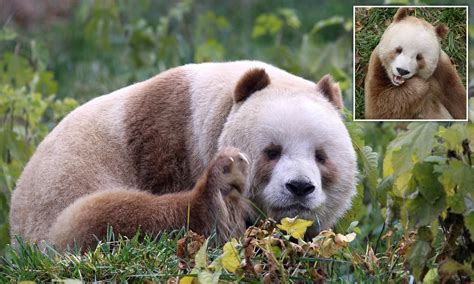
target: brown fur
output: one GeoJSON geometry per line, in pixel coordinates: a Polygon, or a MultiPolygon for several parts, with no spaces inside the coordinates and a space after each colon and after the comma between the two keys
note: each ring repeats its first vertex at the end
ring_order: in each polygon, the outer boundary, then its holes
{"type": "Polygon", "coordinates": [[[402,20],[408,16],[408,8],[399,8],[396,13],[393,19],[394,22],[397,22],[402,20]]]}
{"type": "Polygon", "coordinates": [[[344,106],[340,89],[338,84],[334,82],[331,76],[329,75],[325,75],[317,84],[318,88],[321,92],[338,110],[342,110],[344,106]]]}
{"type": "Polygon", "coordinates": [[[256,173],[254,177],[254,181],[252,183],[253,186],[251,190],[252,190],[252,194],[256,194],[256,191],[260,190],[263,187],[270,181],[272,174],[274,168],[278,162],[279,159],[272,160],[268,159],[266,155],[264,154],[263,154],[259,156],[259,159],[255,162],[256,173]]]}
{"type": "Polygon", "coordinates": [[[440,58],[436,69],[432,77],[439,83],[441,94],[440,98],[442,103],[453,117],[453,118],[458,119],[467,119],[466,108],[466,91],[456,70],[449,58],[443,51],[440,58]]]}
{"type": "Polygon", "coordinates": [[[419,60],[417,60],[418,68],[421,69],[425,67],[426,65],[426,60],[425,62],[424,58],[423,58],[419,60]]]}
{"type": "Polygon", "coordinates": [[[260,209],[266,210],[265,206],[265,202],[259,198],[260,194],[258,194],[268,183],[271,179],[274,167],[278,164],[279,159],[271,160],[268,159],[265,154],[261,154],[254,165],[255,169],[255,174],[251,183],[252,187],[250,188],[251,194],[257,205],[260,209]]]}
{"type": "Polygon", "coordinates": [[[165,230],[171,230],[183,227],[188,224],[190,229],[200,234],[210,235],[215,226],[220,242],[234,235],[241,235],[245,229],[246,211],[240,210],[246,206],[239,196],[244,191],[248,165],[236,148],[225,148],[210,165],[191,191],[158,195],[140,191],[128,190],[110,190],[97,192],[79,199],[60,215],[50,231],[50,241],[61,248],[75,243],[83,248],[93,247],[96,243],[96,235],[100,238],[106,235],[108,226],[112,227],[115,234],[132,237],[139,231],[144,234],[156,235],[165,230]],[[188,219],[188,206],[190,214],[188,219]]]}
{"type": "Polygon", "coordinates": [[[365,93],[366,118],[371,119],[382,119],[399,118],[412,119],[417,118],[420,113],[420,108],[424,105],[425,97],[425,93],[429,90],[429,85],[423,80],[417,77],[412,78],[408,80],[402,85],[398,87],[393,86],[377,54],[375,49],[371,56],[369,64],[370,65],[366,80],[365,93]]]}
{"type": "Polygon", "coordinates": [[[270,84],[270,79],[268,75],[264,69],[259,68],[255,68],[250,70],[244,74],[237,84],[234,94],[234,99],[236,103],[243,101],[251,94],[264,88],[270,84]]]}
{"type": "Polygon", "coordinates": [[[445,39],[449,30],[447,26],[444,24],[440,24],[435,27],[435,31],[436,33],[440,39],[445,39]]]}
{"type": "Polygon", "coordinates": [[[129,106],[127,110],[125,120],[128,149],[134,165],[138,179],[139,188],[154,193],[164,193],[192,187],[192,181],[184,178],[189,175],[190,171],[185,137],[190,137],[190,135],[182,135],[190,132],[187,118],[191,116],[190,109],[190,98],[187,84],[182,73],[179,69],[171,69],[151,79],[149,84],[142,88],[141,92],[128,97],[129,106]]]}
{"type": "Polygon", "coordinates": [[[334,163],[330,160],[326,160],[326,162],[322,163],[318,163],[318,166],[321,172],[323,188],[331,188],[331,185],[336,181],[338,177],[338,173],[337,168],[334,163]]]}

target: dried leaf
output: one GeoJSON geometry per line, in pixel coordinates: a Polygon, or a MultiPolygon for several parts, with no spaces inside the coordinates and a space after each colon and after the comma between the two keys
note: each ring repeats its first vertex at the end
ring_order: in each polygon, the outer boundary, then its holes
{"type": "Polygon", "coordinates": [[[332,256],[339,251],[339,249],[334,240],[335,239],[330,238],[326,238],[322,243],[322,244],[320,248],[320,255],[326,258],[328,258],[332,256]]]}
{"type": "Polygon", "coordinates": [[[344,246],[348,246],[346,245],[351,242],[355,239],[356,235],[355,233],[351,233],[347,235],[337,234],[335,240],[336,244],[344,246]]]}

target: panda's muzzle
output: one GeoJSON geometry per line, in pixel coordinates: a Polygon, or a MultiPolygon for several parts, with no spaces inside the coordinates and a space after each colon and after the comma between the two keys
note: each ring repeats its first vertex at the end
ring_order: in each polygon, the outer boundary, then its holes
{"type": "Polygon", "coordinates": [[[298,197],[302,197],[306,196],[310,194],[315,190],[315,186],[310,182],[303,180],[291,180],[285,184],[286,189],[290,191],[294,196],[298,197]]]}

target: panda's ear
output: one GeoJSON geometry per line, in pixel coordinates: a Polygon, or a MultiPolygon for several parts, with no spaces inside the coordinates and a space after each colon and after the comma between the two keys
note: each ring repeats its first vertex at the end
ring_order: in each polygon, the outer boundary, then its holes
{"type": "Polygon", "coordinates": [[[257,91],[261,90],[270,84],[270,79],[268,75],[263,68],[254,68],[246,72],[239,80],[234,91],[234,99],[235,103],[241,102],[248,98],[251,94],[257,91]]]}
{"type": "Polygon", "coordinates": [[[444,24],[440,24],[435,27],[435,31],[437,35],[440,39],[445,39],[449,30],[449,28],[444,24]]]}
{"type": "Polygon", "coordinates": [[[334,81],[330,75],[325,75],[317,84],[317,88],[319,92],[321,92],[323,96],[327,98],[338,110],[342,111],[344,106],[340,88],[338,83],[334,82],[334,81]]]}
{"type": "Polygon", "coordinates": [[[408,16],[408,8],[405,8],[403,7],[398,9],[393,19],[394,22],[396,22],[400,21],[408,16]]]}

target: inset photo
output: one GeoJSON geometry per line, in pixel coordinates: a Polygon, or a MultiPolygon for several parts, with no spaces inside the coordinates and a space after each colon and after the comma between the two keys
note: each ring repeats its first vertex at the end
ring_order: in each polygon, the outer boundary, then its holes
{"type": "Polygon", "coordinates": [[[358,121],[365,120],[403,120],[430,121],[467,120],[467,49],[467,6],[418,6],[414,7],[374,6],[354,6],[354,119],[358,121]]]}

